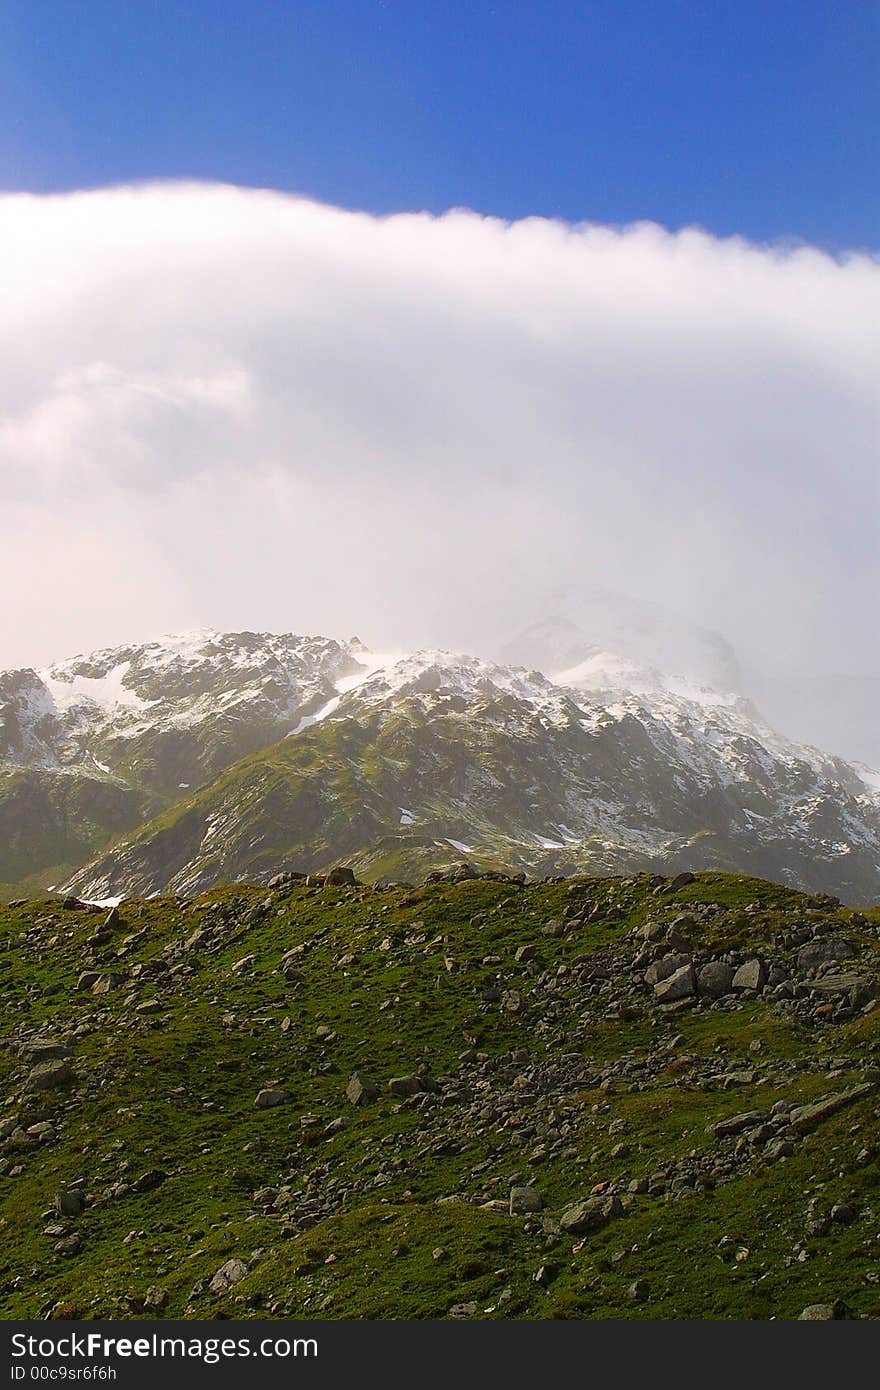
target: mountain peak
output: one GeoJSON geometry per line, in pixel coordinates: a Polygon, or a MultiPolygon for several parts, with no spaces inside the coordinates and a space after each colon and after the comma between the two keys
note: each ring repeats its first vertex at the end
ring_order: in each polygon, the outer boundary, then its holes
{"type": "Polygon", "coordinates": [[[0,673],[0,832],[15,849],[15,864],[48,865],[89,895],[191,889],[225,877],[264,877],[290,861],[307,868],[391,843],[423,863],[456,851],[536,871],[648,868],[685,859],[704,867],[731,863],[798,883],[862,897],[880,894],[880,791],[871,773],[778,736],[735,688],[722,685],[712,636],[680,644],[680,671],[672,673],[651,659],[663,635],[655,626],[615,631],[618,648],[587,639],[573,618],[535,622],[509,649],[546,661],[505,662],[429,647],[408,652],[371,650],[357,638],[201,630],[75,657],[42,670],[0,673]],[[112,834],[136,832],[90,866],[85,864],[112,834]]]}

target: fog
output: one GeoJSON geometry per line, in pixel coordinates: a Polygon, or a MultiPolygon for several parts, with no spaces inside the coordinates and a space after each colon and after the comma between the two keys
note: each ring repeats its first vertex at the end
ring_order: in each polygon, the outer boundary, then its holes
{"type": "MultiPolygon", "coordinates": [[[[550,605],[553,592],[612,590],[724,633],[771,702],[776,723],[804,721],[795,697],[802,684],[835,678],[828,690],[865,689],[880,677],[880,482],[877,371],[880,360],[880,265],[864,252],[836,259],[808,246],[764,247],[690,230],[672,234],[651,223],[619,228],[531,219],[509,224],[468,211],[374,218],[271,192],[194,184],[160,184],[53,196],[0,195],[0,666],[35,665],[83,650],[195,626],[355,634],[382,648],[434,644],[491,652],[550,605]]],[[[818,699],[830,745],[842,747],[853,732],[845,695],[818,699]]],[[[848,753],[867,757],[871,714],[848,753]]]]}

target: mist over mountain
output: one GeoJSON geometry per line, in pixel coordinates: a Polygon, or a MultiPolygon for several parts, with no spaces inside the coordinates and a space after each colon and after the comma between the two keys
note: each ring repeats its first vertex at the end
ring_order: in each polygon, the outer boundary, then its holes
{"type": "Polygon", "coordinates": [[[748,672],[747,682],[756,699],[772,721],[784,725],[794,738],[837,750],[843,757],[866,763],[871,767],[880,767],[880,677],[867,674],[856,675],[830,672],[787,676],[773,676],[760,672],[748,672]]]}
{"type": "MultiPolygon", "coordinates": [[[[870,253],[831,255],[812,246],[759,244],[647,223],[616,227],[532,217],[510,222],[466,210],[377,217],[266,190],[179,182],[0,201],[0,354],[0,583],[10,596],[0,634],[0,667],[47,667],[63,652],[145,644],[155,632],[193,628],[286,631],[349,633],[380,649],[468,651],[547,667],[546,647],[514,645],[534,625],[561,618],[583,628],[586,642],[613,652],[616,621],[637,635],[639,611],[608,617],[602,589],[729,637],[745,670],[767,673],[769,717],[792,730],[811,680],[821,683],[822,723],[805,718],[800,735],[870,762],[870,727],[849,739],[855,704],[835,675],[880,679],[876,368],[880,269],[870,253]]],[[[722,651],[701,653],[671,624],[658,644],[648,631],[627,656],[644,666],[713,677],[722,651]]],[[[729,670],[722,688],[747,689],[729,670]]]]}

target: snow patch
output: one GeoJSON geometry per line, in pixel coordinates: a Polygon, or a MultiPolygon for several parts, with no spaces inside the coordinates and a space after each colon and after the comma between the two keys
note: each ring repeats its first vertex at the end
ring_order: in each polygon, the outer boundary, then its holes
{"type": "Polygon", "coordinates": [[[880,793],[880,772],[871,769],[859,764],[855,764],[856,771],[860,779],[871,792],[876,793],[880,793]]]}
{"type": "Polygon", "coordinates": [[[340,703],[341,695],[335,695],[312,715],[303,716],[286,737],[292,737],[315,724],[321,722],[334,712],[340,703]]]}
{"type": "Polygon", "coordinates": [[[57,711],[62,713],[85,704],[92,704],[105,711],[109,711],[122,708],[139,712],[148,709],[153,702],[145,701],[123,682],[131,664],[128,660],[119,663],[108,670],[104,676],[92,677],[76,674],[57,666],[39,674],[51,697],[57,711]]]}

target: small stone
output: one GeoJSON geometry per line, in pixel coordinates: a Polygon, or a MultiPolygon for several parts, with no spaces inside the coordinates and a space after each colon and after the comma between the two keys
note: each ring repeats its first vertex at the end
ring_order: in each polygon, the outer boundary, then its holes
{"type": "Polygon", "coordinates": [[[282,1088],[274,1087],[267,1087],[259,1091],[254,1102],[256,1107],[262,1109],[271,1108],[289,1103],[293,1098],[290,1092],[282,1088]]]}
{"type": "Polygon", "coordinates": [[[209,1288],[213,1293],[221,1293],[241,1281],[246,1275],[248,1271],[247,1265],[239,1258],[230,1258],[216,1272],[210,1281],[209,1288]]]}
{"type": "Polygon", "coordinates": [[[838,1310],[838,1305],[824,1304],[820,1303],[806,1306],[799,1316],[799,1320],[834,1320],[843,1315],[838,1310]]]}
{"type": "Polygon", "coordinates": [[[544,1205],[543,1199],[538,1191],[532,1186],[516,1186],[511,1188],[509,1196],[509,1211],[511,1215],[531,1213],[542,1210],[544,1205]]]}
{"type": "Polygon", "coordinates": [[[346,1089],[346,1097],[352,1105],[359,1106],[364,1105],[375,1099],[379,1093],[379,1089],[375,1082],[358,1073],[352,1073],[346,1089]]]}

